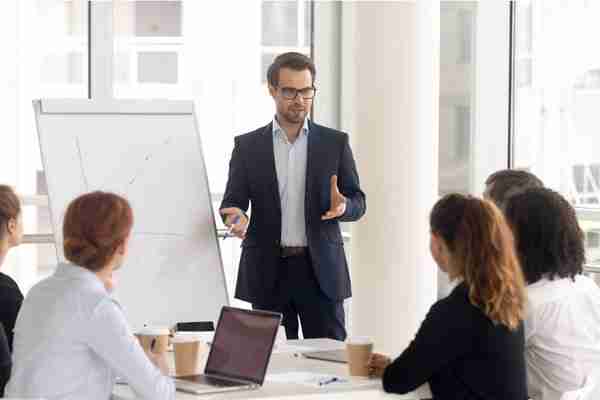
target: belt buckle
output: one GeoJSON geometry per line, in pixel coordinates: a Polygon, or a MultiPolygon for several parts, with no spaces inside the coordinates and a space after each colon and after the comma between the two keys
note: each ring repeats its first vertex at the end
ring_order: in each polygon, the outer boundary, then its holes
{"type": "Polygon", "coordinates": [[[286,259],[284,258],[288,258],[292,255],[291,254],[289,251],[289,247],[282,246],[280,249],[280,257],[286,259]]]}
{"type": "Polygon", "coordinates": [[[280,252],[281,258],[286,258],[298,256],[303,255],[305,251],[305,247],[300,247],[290,246],[288,247],[281,247],[281,251],[280,252]]]}

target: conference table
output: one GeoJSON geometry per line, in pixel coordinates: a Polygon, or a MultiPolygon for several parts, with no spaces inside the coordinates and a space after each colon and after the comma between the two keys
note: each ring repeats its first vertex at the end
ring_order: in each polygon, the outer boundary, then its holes
{"type": "MultiPolygon", "coordinates": [[[[318,400],[324,399],[333,400],[419,400],[432,398],[431,393],[427,384],[406,395],[394,395],[383,393],[380,380],[349,376],[347,364],[305,358],[301,353],[307,351],[340,350],[345,348],[345,343],[329,339],[309,339],[305,340],[293,340],[277,343],[272,355],[265,381],[262,387],[256,390],[197,395],[177,391],[176,400],[197,400],[202,399],[219,400],[223,399],[318,400]],[[333,376],[342,378],[341,382],[320,386],[316,385],[310,377],[333,376]]],[[[137,398],[127,385],[117,384],[113,392],[113,400],[132,400],[137,398]]],[[[171,365],[171,371],[174,371],[172,352],[169,358],[171,365]]],[[[204,358],[200,363],[206,363],[204,358]]]]}

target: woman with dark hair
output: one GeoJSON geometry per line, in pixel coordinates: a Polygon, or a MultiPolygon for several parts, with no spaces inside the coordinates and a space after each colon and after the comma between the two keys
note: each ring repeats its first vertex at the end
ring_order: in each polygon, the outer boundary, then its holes
{"type": "Polygon", "coordinates": [[[431,236],[431,252],[440,269],[448,273],[451,279],[461,281],[450,295],[432,306],[414,339],[406,350],[394,361],[380,354],[374,354],[369,363],[372,374],[383,378],[383,387],[386,392],[406,393],[429,381],[434,399],[527,400],[522,320],[524,315],[525,299],[524,279],[515,254],[512,235],[500,211],[490,202],[458,194],[450,194],[439,200],[432,210],[430,218],[431,236]]]}
{"type": "Polygon", "coordinates": [[[590,376],[600,373],[600,288],[590,279],[582,275],[585,260],[584,235],[578,223],[575,211],[566,199],[553,190],[538,188],[519,193],[509,198],[505,212],[508,221],[514,232],[517,251],[527,282],[528,301],[525,324],[526,355],[529,395],[535,400],[558,400],[563,393],[582,387],[590,376]]]}
{"type": "Polygon", "coordinates": [[[13,373],[6,390],[8,396],[31,398],[105,400],[110,398],[117,375],[123,378],[141,399],[175,399],[174,382],[167,376],[168,370],[164,357],[152,353],[146,354],[132,333],[118,304],[109,296],[114,286],[113,272],[121,266],[127,253],[129,238],[133,223],[132,210],[127,200],[114,194],[102,192],[93,192],[79,197],[68,206],[63,224],[64,256],[71,263],[59,265],[54,275],[40,282],[31,289],[23,304],[17,320],[15,331],[13,373]]]}

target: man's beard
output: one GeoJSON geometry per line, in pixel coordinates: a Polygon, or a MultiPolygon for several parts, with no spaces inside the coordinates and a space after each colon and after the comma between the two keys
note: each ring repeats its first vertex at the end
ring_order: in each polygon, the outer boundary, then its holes
{"type": "Polygon", "coordinates": [[[306,111],[302,110],[303,111],[292,111],[290,110],[283,114],[283,116],[287,121],[289,123],[299,123],[304,121],[306,115],[306,111]]]}

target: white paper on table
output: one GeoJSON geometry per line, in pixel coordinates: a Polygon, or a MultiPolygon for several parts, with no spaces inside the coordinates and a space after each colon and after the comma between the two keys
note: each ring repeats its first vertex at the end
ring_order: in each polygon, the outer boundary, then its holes
{"type": "Polygon", "coordinates": [[[275,343],[273,350],[273,354],[298,354],[306,352],[314,351],[314,349],[310,347],[293,345],[288,344],[284,342],[282,343],[275,343]]]}
{"type": "Polygon", "coordinates": [[[267,375],[266,380],[271,383],[294,384],[298,384],[312,387],[323,388],[353,388],[367,386],[380,387],[380,381],[366,378],[351,379],[329,374],[322,374],[300,371],[296,371],[294,372],[277,373],[267,375]],[[335,381],[331,382],[332,379],[336,379],[335,381]]]}
{"type": "Polygon", "coordinates": [[[348,382],[343,378],[328,374],[320,374],[308,372],[288,372],[284,373],[267,374],[266,380],[273,383],[294,384],[299,384],[314,387],[332,387],[337,384],[348,382]],[[336,382],[326,383],[332,379],[336,379],[336,382]]]}

